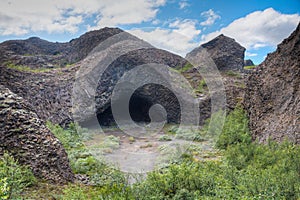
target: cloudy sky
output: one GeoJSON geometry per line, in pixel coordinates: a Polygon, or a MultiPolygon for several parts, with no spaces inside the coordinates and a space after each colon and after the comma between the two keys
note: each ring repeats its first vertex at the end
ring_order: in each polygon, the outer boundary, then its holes
{"type": "Polygon", "coordinates": [[[233,38],[246,48],[246,58],[251,58],[257,65],[263,60],[267,53],[274,51],[277,45],[295,29],[300,20],[300,0],[201,0],[124,0],[120,1],[112,0],[74,0],[70,1],[54,0],[0,0],[0,42],[9,39],[22,39],[35,36],[52,41],[64,42],[80,36],[87,31],[108,27],[119,27],[132,33],[160,48],[166,49],[183,56],[192,49],[222,33],[233,38]]]}

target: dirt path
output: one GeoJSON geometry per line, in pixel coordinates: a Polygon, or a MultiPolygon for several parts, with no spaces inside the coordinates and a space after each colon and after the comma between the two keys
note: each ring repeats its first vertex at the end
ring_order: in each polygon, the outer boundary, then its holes
{"type": "Polygon", "coordinates": [[[125,134],[121,130],[115,129],[107,129],[102,133],[98,133],[94,131],[89,140],[85,142],[86,146],[90,149],[94,156],[102,160],[105,159],[106,162],[110,163],[125,172],[134,173],[144,173],[165,165],[168,163],[176,161],[184,153],[188,150],[192,149],[192,152],[196,161],[206,159],[220,159],[216,152],[211,141],[195,142],[176,138],[174,135],[167,134],[162,131],[157,134],[147,138],[138,138],[125,134]]]}

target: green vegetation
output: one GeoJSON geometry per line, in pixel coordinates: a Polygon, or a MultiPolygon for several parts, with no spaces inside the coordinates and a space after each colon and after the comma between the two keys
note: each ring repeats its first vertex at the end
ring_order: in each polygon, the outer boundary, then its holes
{"type": "Polygon", "coordinates": [[[161,136],[160,136],[158,140],[161,141],[172,141],[172,138],[168,135],[163,135],[161,136]]]}
{"type": "MultiPolygon", "coordinates": [[[[216,147],[221,149],[218,154],[223,157],[219,159],[204,160],[196,159],[199,154],[196,146],[184,153],[179,160],[149,173],[146,178],[132,184],[128,184],[128,176],[98,160],[88,151],[83,142],[86,138],[83,130],[73,124],[67,129],[48,123],[48,126],[63,144],[67,151],[74,172],[89,175],[92,185],[71,184],[64,186],[52,186],[60,189],[56,190],[52,188],[49,192],[49,198],[68,200],[75,199],[146,199],[184,199],[188,200],[201,199],[286,199],[296,200],[300,198],[300,146],[287,142],[280,144],[271,141],[266,144],[259,144],[251,141],[251,137],[247,126],[248,122],[247,116],[240,106],[239,106],[227,115],[223,129],[217,122],[215,127],[209,127],[209,119],[201,131],[190,131],[189,134],[175,126],[170,126],[165,136],[162,140],[166,140],[176,134],[189,138],[191,133],[202,138],[210,136],[216,138],[216,147]],[[221,131],[220,135],[212,134],[221,131]]],[[[23,180],[23,187],[28,186],[32,179],[21,179],[30,175],[15,175],[21,172],[10,173],[19,178],[10,179],[5,171],[6,165],[1,164],[1,182],[0,189],[2,197],[6,195],[6,191],[13,187],[10,180],[23,180]]],[[[39,199],[48,192],[41,192],[44,188],[31,189],[30,197],[39,199]]],[[[211,120],[220,121],[225,113],[220,111],[214,114],[211,120]]],[[[108,141],[118,143],[118,138],[112,137],[108,141]]],[[[20,166],[14,165],[14,170],[21,170],[20,166]]],[[[21,192],[15,192],[15,196],[21,192]]]]}
{"type": "Polygon", "coordinates": [[[42,72],[47,72],[52,70],[53,69],[43,68],[33,69],[28,66],[22,65],[15,65],[15,64],[11,62],[8,62],[5,64],[7,68],[13,69],[24,72],[31,72],[35,73],[42,72]]]}
{"type": "Polygon", "coordinates": [[[253,66],[244,66],[244,69],[247,70],[255,69],[256,67],[256,65],[251,65],[253,66]]]}
{"type": "Polygon", "coordinates": [[[207,89],[207,85],[204,79],[202,79],[199,84],[198,87],[197,87],[195,92],[202,93],[202,94],[205,93],[206,89],[207,89]]]}
{"type": "Polygon", "coordinates": [[[3,153],[5,154],[0,158],[0,199],[15,199],[20,196],[21,192],[27,187],[33,185],[36,181],[32,173],[27,167],[21,166],[17,163],[17,161],[13,159],[14,158],[7,153],[3,153]]]}
{"type": "MultiPolygon", "coordinates": [[[[88,138],[85,133],[86,130],[79,127],[75,124],[70,124],[69,128],[65,130],[58,125],[54,125],[47,121],[47,126],[52,132],[62,143],[67,152],[70,161],[71,167],[74,173],[84,174],[90,176],[90,180],[93,185],[97,185],[122,184],[126,182],[124,175],[119,171],[110,167],[106,163],[98,161],[101,160],[93,156],[91,151],[84,145],[84,141],[88,138]]],[[[103,143],[106,146],[102,146],[104,150],[109,147],[113,148],[117,145],[119,145],[119,141],[116,137],[112,136],[108,136],[103,143]]]]}
{"type": "MultiPolygon", "coordinates": [[[[218,138],[216,142],[216,146],[220,149],[227,149],[229,146],[238,144],[240,143],[247,144],[247,145],[251,143],[251,139],[250,132],[248,126],[248,119],[246,114],[244,110],[239,106],[238,106],[226,117],[225,122],[222,131],[218,138]]],[[[222,114],[221,112],[218,114],[222,114]]]]}
{"type": "Polygon", "coordinates": [[[191,127],[179,127],[176,125],[174,125],[169,128],[168,133],[174,135],[177,139],[181,139],[191,141],[203,141],[202,134],[201,136],[200,130],[196,129],[194,129],[191,127]]]}
{"type": "Polygon", "coordinates": [[[182,73],[187,71],[193,68],[193,65],[189,63],[188,63],[183,66],[177,67],[176,69],[180,72],[182,73]]]}
{"type": "MultiPolygon", "coordinates": [[[[149,173],[147,179],[133,186],[133,191],[137,199],[300,199],[300,147],[287,142],[280,144],[273,142],[263,145],[255,143],[251,143],[251,138],[247,126],[248,119],[242,109],[239,107],[232,111],[228,116],[225,122],[223,131],[217,141],[217,146],[222,149],[226,149],[223,153],[224,159],[220,161],[211,161],[197,162],[187,159],[163,169],[149,173]]],[[[216,114],[220,115],[221,112],[216,114]]]]}
{"type": "Polygon", "coordinates": [[[241,74],[238,72],[230,70],[229,70],[224,73],[228,76],[239,78],[241,78],[241,74]]]}
{"type": "MultiPolygon", "coordinates": [[[[39,73],[52,71],[56,69],[62,69],[58,66],[53,67],[55,68],[40,68],[34,69],[28,66],[24,65],[17,65],[11,62],[6,62],[5,65],[8,68],[13,69],[24,72],[39,73]]],[[[67,64],[66,63],[65,68],[69,68],[75,65],[71,64],[67,64]]]]}

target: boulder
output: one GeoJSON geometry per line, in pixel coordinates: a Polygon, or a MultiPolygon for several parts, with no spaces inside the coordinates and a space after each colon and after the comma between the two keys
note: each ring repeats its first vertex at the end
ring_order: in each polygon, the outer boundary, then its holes
{"type": "Polygon", "coordinates": [[[24,99],[11,92],[10,90],[1,85],[0,86],[0,153],[3,154],[5,150],[10,153],[21,164],[28,165],[36,176],[53,182],[62,183],[70,182],[74,181],[74,175],[71,170],[67,154],[59,140],[56,138],[32,110],[29,104],[24,101],[24,99]]]}
{"type": "Polygon", "coordinates": [[[278,141],[283,141],[284,139],[288,139],[293,142],[300,144],[300,62],[300,23],[296,30],[278,46],[276,51],[268,55],[264,62],[258,66],[256,70],[250,74],[246,82],[247,87],[246,91],[244,104],[250,118],[250,127],[252,134],[254,140],[258,140],[260,142],[266,142],[269,138],[278,141]]]}

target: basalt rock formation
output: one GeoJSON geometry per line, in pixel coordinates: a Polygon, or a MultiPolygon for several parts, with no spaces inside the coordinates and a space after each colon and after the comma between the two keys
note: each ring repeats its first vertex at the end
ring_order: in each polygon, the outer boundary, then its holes
{"type": "Polygon", "coordinates": [[[188,53],[186,57],[190,57],[199,53],[203,52],[204,54],[208,53],[212,59],[215,63],[217,67],[220,71],[228,70],[241,71],[243,70],[244,62],[244,56],[245,48],[243,47],[233,39],[228,37],[221,34],[219,36],[195,49],[188,53]]]}
{"type": "Polygon", "coordinates": [[[33,69],[50,68],[64,67],[64,66],[72,64],[81,60],[87,56],[99,43],[114,35],[122,32],[122,30],[117,28],[103,28],[103,29],[86,33],[80,37],[72,40],[69,42],[61,43],[55,42],[55,43],[44,40],[37,37],[32,37],[28,39],[24,40],[14,40],[6,41],[0,44],[0,65],[5,66],[12,64],[14,65],[25,66],[29,67],[33,69]]]}
{"type": "MultiPolygon", "coordinates": [[[[72,102],[73,85],[75,81],[76,73],[79,69],[86,72],[92,67],[90,61],[95,60],[93,55],[88,56],[93,49],[108,38],[123,32],[119,29],[109,28],[105,28],[98,31],[93,31],[85,34],[77,39],[72,40],[68,43],[52,43],[36,38],[31,38],[27,40],[10,41],[0,44],[4,53],[2,57],[2,66],[0,66],[0,83],[11,90],[13,92],[27,100],[31,104],[33,109],[42,120],[47,121],[64,126],[73,121],[72,102]],[[16,69],[5,64],[8,60],[22,67],[23,64],[33,69],[47,68],[43,63],[35,63],[32,65],[26,61],[25,57],[29,57],[32,59],[38,59],[41,55],[54,60],[60,56],[69,62],[80,61],[70,66],[64,67],[56,67],[45,72],[16,69]],[[13,49],[14,44],[18,44],[21,48],[13,49]]],[[[134,50],[122,55],[109,65],[106,71],[103,75],[95,73],[93,75],[99,76],[100,80],[97,87],[96,100],[94,96],[92,101],[96,101],[96,106],[92,108],[91,115],[95,114],[95,107],[97,108],[96,112],[99,117],[99,121],[103,121],[103,124],[110,124],[111,116],[109,112],[110,104],[110,97],[114,85],[123,74],[136,66],[149,63],[163,64],[174,68],[182,66],[187,63],[183,58],[163,50],[157,49],[145,42],[127,33],[123,33],[141,44],[138,49],[134,50]]],[[[132,108],[133,114],[137,121],[144,121],[149,119],[147,111],[141,115],[134,112],[146,109],[155,102],[163,102],[167,103],[170,111],[169,117],[170,121],[178,121],[180,110],[174,96],[169,90],[155,87],[151,87],[145,90],[141,89],[134,96],[138,98],[133,98],[132,108]],[[160,92],[160,97],[154,97],[154,93],[158,88],[160,92]],[[142,93],[147,94],[151,97],[146,98],[142,93]]],[[[89,114],[84,116],[85,120],[89,119],[89,114]]]]}
{"type": "Polygon", "coordinates": [[[247,87],[245,99],[245,107],[247,110],[250,117],[250,126],[252,134],[254,140],[258,140],[260,142],[266,142],[268,138],[278,141],[283,141],[284,139],[288,139],[293,142],[300,144],[300,62],[300,23],[296,30],[286,39],[282,43],[278,45],[277,50],[273,53],[269,54],[264,62],[251,74],[246,82],[247,87]]]}
{"type": "Polygon", "coordinates": [[[244,66],[254,66],[254,64],[252,60],[250,59],[246,59],[248,60],[244,60],[244,66]]]}
{"type": "Polygon", "coordinates": [[[54,182],[63,183],[74,181],[74,174],[72,173],[66,153],[60,141],[48,130],[44,124],[33,111],[30,105],[24,101],[24,99],[11,92],[10,90],[1,85],[0,86],[0,153],[7,151],[11,154],[22,164],[28,165],[32,170],[35,176],[49,180],[54,182]]]}

